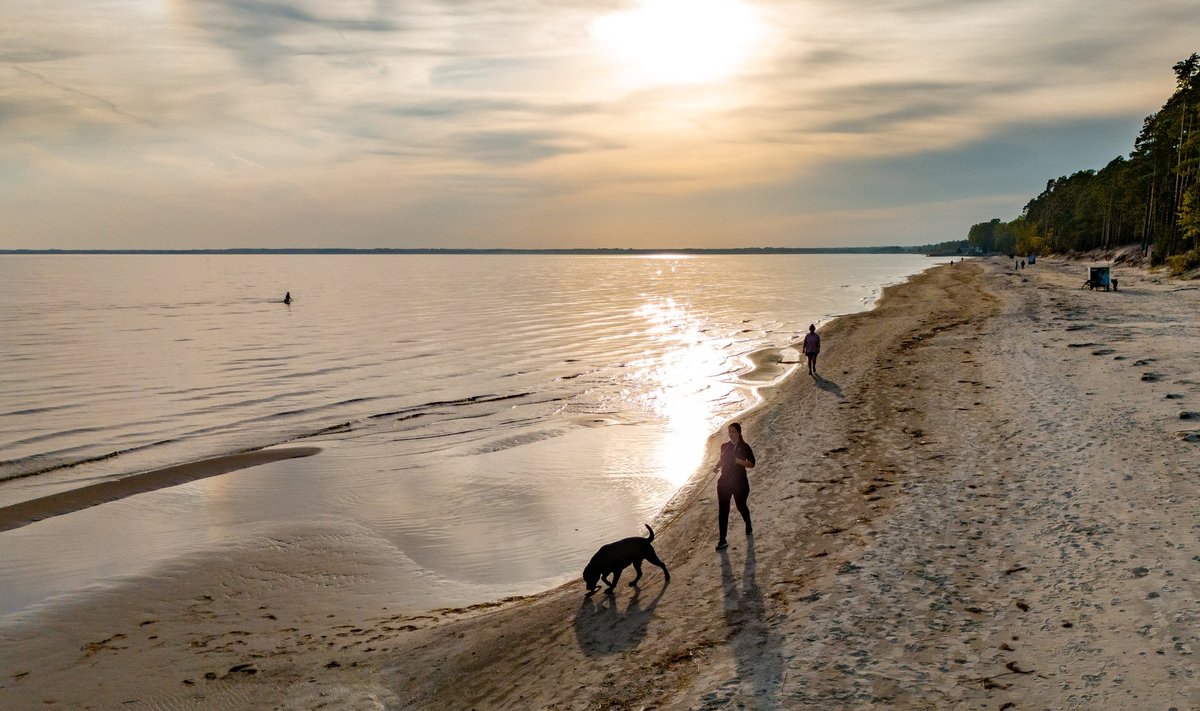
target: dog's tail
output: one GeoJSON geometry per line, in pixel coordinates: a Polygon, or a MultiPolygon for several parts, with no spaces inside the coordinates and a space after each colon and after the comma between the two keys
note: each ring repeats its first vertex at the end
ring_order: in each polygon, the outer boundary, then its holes
{"type": "Polygon", "coordinates": [[[649,532],[649,536],[646,542],[653,542],[655,535],[653,530],[648,524],[644,524],[649,532]]]}

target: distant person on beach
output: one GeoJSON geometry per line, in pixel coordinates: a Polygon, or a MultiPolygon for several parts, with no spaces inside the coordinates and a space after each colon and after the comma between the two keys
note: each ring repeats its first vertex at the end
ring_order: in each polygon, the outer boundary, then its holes
{"type": "Polygon", "coordinates": [[[282,303],[290,305],[291,302],[292,304],[292,298],[290,295],[290,291],[287,291],[284,298],[282,303]]]}
{"type": "Polygon", "coordinates": [[[747,503],[750,488],[746,470],[755,466],[755,457],[750,445],[742,439],[740,423],[734,422],[727,427],[729,441],[721,445],[720,460],[714,469],[719,469],[721,473],[717,483],[717,490],[719,506],[719,539],[715,550],[727,549],[727,534],[730,499],[733,498],[745,524],[746,536],[753,536],[750,512],[747,503]]]}
{"type": "Polygon", "coordinates": [[[1114,292],[1118,291],[1118,280],[1115,276],[1110,279],[1111,287],[1114,292]]]}
{"type": "Polygon", "coordinates": [[[815,325],[810,324],[809,333],[805,335],[802,345],[802,351],[807,359],[809,375],[817,376],[816,365],[817,357],[820,351],[820,338],[815,329],[815,325]]]}

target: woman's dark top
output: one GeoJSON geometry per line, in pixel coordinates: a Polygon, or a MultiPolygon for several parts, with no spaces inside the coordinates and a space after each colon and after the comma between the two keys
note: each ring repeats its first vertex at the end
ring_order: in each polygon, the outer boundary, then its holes
{"type": "Polygon", "coordinates": [[[745,467],[737,463],[735,459],[741,459],[756,463],[754,454],[750,446],[744,440],[735,445],[731,442],[722,443],[720,456],[721,474],[718,482],[719,486],[743,487],[748,488],[749,484],[745,467]]]}

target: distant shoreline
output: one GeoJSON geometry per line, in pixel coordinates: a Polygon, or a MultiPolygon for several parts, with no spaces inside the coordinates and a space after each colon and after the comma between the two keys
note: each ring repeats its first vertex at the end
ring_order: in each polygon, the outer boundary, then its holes
{"type": "Polygon", "coordinates": [[[486,249],[454,248],[382,248],[372,249],[350,248],[257,248],[209,249],[0,249],[0,255],[97,255],[102,254],[125,255],[285,255],[302,254],[397,255],[427,254],[440,255],[591,255],[612,256],[631,255],[635,256],[654,255],[744,255],[767,254],[924,254],[927,246],[916,247],[886,246],[882,247],[849,247],[809,248],[763,247],[715,249],[701,248],[665,249],[619,248],[555,249],[516,249],[508,248],[486,249]]]}

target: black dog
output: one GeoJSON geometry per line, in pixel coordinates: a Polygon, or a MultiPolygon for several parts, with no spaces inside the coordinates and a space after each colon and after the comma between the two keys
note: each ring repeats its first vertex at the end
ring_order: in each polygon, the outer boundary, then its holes
{"type": "Polygon", "coordinates": [[[654,530],[647,524],[649,538],[632,537],[602,546],[592,558],[582,574],[590,597],[598,588],[601,580],[608,585],[605,593],[612,593],[624,568],[632,564],[637,574],[629,586],[634,586],[642,576],[641,564],[644,559],[661,568],[664,572],[665,580],[669,582],[670,575],[666,565],[658,558],[651,544],[654,539],[654,530]],[[607,579],[609,575],[613,576],[611,582],[607,579]]]}

